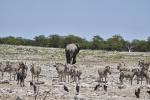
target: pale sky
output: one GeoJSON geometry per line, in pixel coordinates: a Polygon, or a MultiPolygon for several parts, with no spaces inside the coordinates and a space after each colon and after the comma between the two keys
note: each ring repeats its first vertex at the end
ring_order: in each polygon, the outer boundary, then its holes
{"type": "Polygon", "coordinates": [[[48,36],[52,34],[58,34],[63,36],[66,35],[71,34],[79,36],[83,38],[90,39],[95,35],[98,35],[105,39],[110,37],[115,34],[119,34],[125,38],[123,39],[129,40],[138,39],[142,40],[146,40],[150,35],[150,0],[0,0],[0,37],[9,36],[22,37],[31,39],[35,36],[39,35],[43,35],[48,36]]]}

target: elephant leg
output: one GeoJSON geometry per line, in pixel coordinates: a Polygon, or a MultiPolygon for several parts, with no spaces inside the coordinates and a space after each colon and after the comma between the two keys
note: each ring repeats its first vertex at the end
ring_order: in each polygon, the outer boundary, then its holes
{"type": "Polygon", "coordinates": [[[66,51],[66,57],[67,63],[71,63],[70,62],[71,58],[70,60],[70,55],[68,51],[66,51]]]}
{"type": "Polygon", "coordinates": [[[73,59],[72,65],[73,64],[77,63],[76,62],[76,54],[74,54],[73,59]]]}
{"type": "Polygon", "coordinates": [[[69,57],[70,62],[68,63],[73,64],[75,63],[73,63],[74,61],[74,53],[75,52],[71,51],[70,50],[69,57]]]}

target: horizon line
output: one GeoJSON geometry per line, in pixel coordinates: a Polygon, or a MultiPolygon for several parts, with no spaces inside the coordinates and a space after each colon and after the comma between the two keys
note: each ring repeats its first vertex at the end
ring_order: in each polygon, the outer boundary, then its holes
{"type": "Polygon", "coordinates": [[[17,38],[20,37],[24,39],[34,40],[35,37],[42,35],[46,37],[46,38],[52,35],[57,35],[62,37],[66,37],[71,35],[79,37],[88,41],[92,41],[92,40],[94,36],[98,36],[105,40],[109,39],[110,38],[113,38],[111,37],[117,35],[122,37],[123,39],[131,42],[131,41],[136,40],[142,40],[140,41],[144,40],[142,41],[147,41],[147,40],[150,36],[147,36],[147,39],[139,39],[135,38],[130,40],[123,38],[125,37],[120,34],[114,34],[109,37],[109,38],[104,38],[104,37],[97,34],[95,34],[89,39],[83,36],[81,36],[74,34],[61,35],[59,34],[51,34],[47,35],[43,34],[38,34],[40,35],[36,35],[30,38],[28,37],[22,36],[8,35],[4,36],[0,36],[0,38],[4,38],[11,37],[17,38]]]}

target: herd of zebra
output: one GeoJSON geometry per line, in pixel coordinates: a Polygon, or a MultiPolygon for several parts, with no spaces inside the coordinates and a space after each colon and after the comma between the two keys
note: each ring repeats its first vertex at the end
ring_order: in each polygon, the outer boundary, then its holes
{"type": "MultiPolygon", "coordinates": [[[[55,67],[58,74],[59,81],[63,81],[67,82],[73,81],[77,83],[80,81],[82,73],[82,70],[75,64],[76,62],[76,56],[79,52],[80,48],[79,45],[75,44],[71,44],[67,45],[65,50],[66,56],[66,64],[60,63],[56,63],[52,66],[55,67]]],[[[10,74],[10,81],[12,76],[14,77],[14,80],[17,80],[17,84],[20,84],[21,87],[24,86],[24,81],[27,76],[27,72],[29,68],[32,76],[32,82],[35,81],[35,76],[37,79],[36,81],[39,81],[39,76],[42,70],[41,66],[32,63],[30,66],[27,66],[27,64],[23,62],[13,62],[7,61],[5,62],[0,62],[0,66],[1,78],[2,80],[5,72],[6,72],[10,74]]],[[[120,84],[124,84],[123,83],[124,78],[129,78],[132,86],[132,82],[135,75],[136,76],[137,82],[138,85],[140,80],[141,81],[141,85],[144,78],[146,79],[146,83],[149,84],[150,84],[150,72],[149,70],[150,62],[145,62],[144,60],[140,60],[137,67],[129,68],[124,62],[118,63],[117,68],[116,68],[119,72],[119,76],[120,84]]],[[[111,67],[110,66],[106,66],[103,68],[98,68],[97,72],[99,77],[98,81],[98,85],[94,88],[96,89],[99,85],[101,82],[107,83],[107,76],[112,73],[111,67]],[[104,81],[102,80],[105,79],[104,81]]]]}
{"type": "Polygon", "coordinates": [[[141,85],[144,77],[145,78],[148,85],[149,83],[150,85],[150,74],[149,70],[150,62],[145,62],[144,60],[140,60],[138,63],[138,67],[130,68],[129,68],[124,64],[126,63],[119,63],[117,67],[117,68],[120,72],[120,76],[119,79],[121,83],[123,83],[123,79],[125,78],[129,78],[131,83],[132,86],[132,81],[135,75],[137,78],[137,84],[139,84],[139,80],[141,80],[141,85]]]}
{"type": "MultiPolygon", "coordinates": [[[[10,76],[9,80],[11,80],[11,77],[13,77],[15,78],[13,79],[18,81],[17,85],[18,84],[20,83],[20,86],[25,86],[24,83],[24,81],[27,75],[28,67],[26,64],[27,63],[21,62],[13,62],[7,61],[5,62],[0,62],[0,70],[1,74],[1,78],[2,80],[4,76],[4,72],[6,72],[10,74],[10,76]]],[[[33,64],[31,64],[30,71],[32,75],[32,81],[36,79],[34,78],[37,77],[37,82],[39,77],[39,76],[41,72],[41,67],[33,64]]]]}
{"type": "MultiPolygon", "coordinates": [[[[121,84],[123,84],[123,79],[126,78],[130,79],[131,84],[132,86],[132,82],[135,75],[137,79],[137,84],[139,84],[139,80],[140,80],[142,85],[143,78],[145,78],[148,85],[149,83],[150,85],[150,73],[149,69],[150,63],[148,62],[144,62],[144,60],[140,60],[137,67],[129,68],[124,62],[118,63],[117,68],[117,69],[120,73],[119,78],[121,84]]],[[[68,81],[71,79],[76,82],[81,79],[80,78],[82,73],[82,72],[74,63],[73,65],[69,64],[56,63],[54,66],[54,68],[55,66],[58,73],[60,81],[66,81],[66,78],[68,78],[68,81]],[[70,78],[68,77],[70,76],[70,78]]],[[[110,66],[107,66],[103,68],[98,68],[98,72],[97,70],[99,76],[99,80],[98,80],[100,83],[103,82],[103,77],[105,80],[104,82],[106,83],[107,74],[111,74],[112,73],[111,70],[110,66]]]]}

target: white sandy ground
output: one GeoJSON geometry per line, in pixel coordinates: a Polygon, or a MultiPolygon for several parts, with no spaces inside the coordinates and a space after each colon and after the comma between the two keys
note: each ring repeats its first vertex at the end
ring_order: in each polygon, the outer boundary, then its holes
{"type": "MultiPolygon", "coordinates": [[[[83,74],[82,74],[80,82],[80,91],[79,95],[76,95],[75,86],[77,85],[73,82],[67,82],[65,83],[67,87],[68,87],[70,92],[68,93],[63,90],[63,86],[64,82],[59,82],[58,79],[58,75],[55,68],[53,66],[56,62],[60,62],[65,64],[65,49],[47,48],[38,47],[24,46],[20,46],[0,45],[0,61],[8,61],[8,60],[12,62],[21,61],[25,62],[29,68],[30,69],[31,62],[41,66],[42,67],[42,71],[39,80],[44,82],[44,84],[38,85],[37,85],[39,89],[39,92],[37,96],[37,100],[43,100],[44,96],[46,95],[47,91],[51,90],[50,91],[47,95],[46,100],[74,100],[74,98],[79,98],[76,100],[150,100],[150,95],[145,92],[150,88],[150,86],[146,84],[145,80],[144,79],[143,85],[139,84],[136,84],[136,76],[134,79],[132,87],[129,82],[129,80],[124,79],[124,82],[123,89],[118,89],[119,83],[119,71],[116,69],[119,62],[125,62],[128,67],[132,68],[133,66],[136,67],[138,66],[138,60],[143,59],[148,62],[149,61],[150,63],[150,52],[130,52],[132,53],[124,52],[118,52],[114,51],[110,52],[98,50],[81,50],[77,57],[77,61],[76,65],[81,69],[83,74]],[[107,81],[108,87],[108,92],[105,92],[103,88],[101,86],[97,91],[93,91],[96,84],[97,85],[98,76],[97,69],[101,67],[106,67],[104,66],[109,65],[111,68],[112,74],[108,76],[108,83],[107,81]],[[140,87],[141,89],[140,99],[137,99],[134,94],[135,89],[137,88],[140,87]]],[[[29,70],[28,69],[28,74],[26,79],[25,80],[25,87],[19,87],[21,86],[17,85],[17,82],[12,79],[9,83],[1,84],[0,85],[0,100],[34,100],[35,96],[33,89],[29,84],[29,81],[31,81],[31,74],[29,70]]],[[[9,80],[9,74],[5,72],[4,76],[4,80],[0,81],[9,80]]],[[[1,79],[1,75],[0,73],[0,77],[1,79]]]]}

